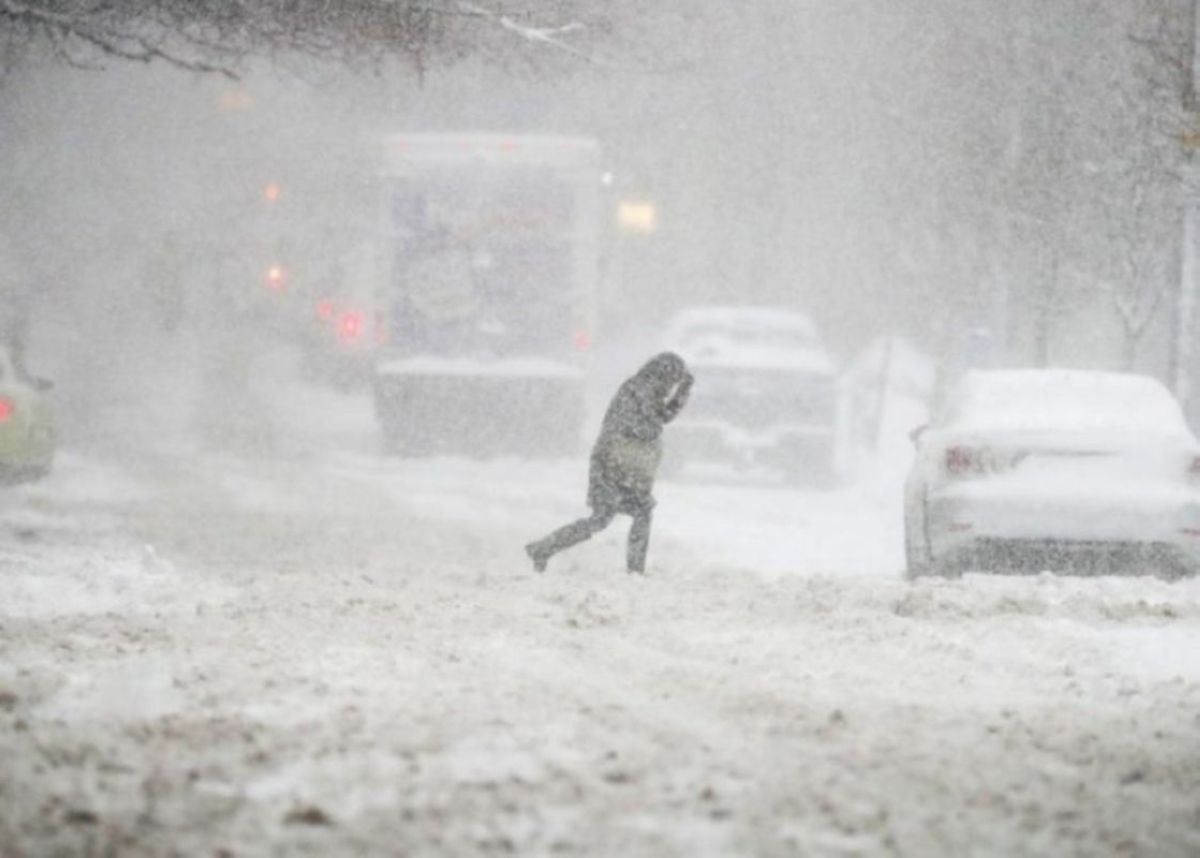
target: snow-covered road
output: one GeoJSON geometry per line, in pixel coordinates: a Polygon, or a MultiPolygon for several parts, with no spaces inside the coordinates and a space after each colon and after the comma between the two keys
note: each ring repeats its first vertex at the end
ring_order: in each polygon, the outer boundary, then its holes
{"type": "Polygon", "coordinates": [[[68,452],[49,481],[7,492],[0,500],[0,855],[153,854],[1013,855],[1195,855],[1200,853],[1200,581],[975,577],[911,583],[901,580],[899,509],[894,493],[858,486],[824,494],[742,484],[663,484],[648,578],[621,572],[623,524],[536,575],[527,568],[520,544],[580,512],[585,464],[382,460],[360,444],[335,453],[303,448],[276,455],[238,457],[189,449],[127,458],[68,452]]]}

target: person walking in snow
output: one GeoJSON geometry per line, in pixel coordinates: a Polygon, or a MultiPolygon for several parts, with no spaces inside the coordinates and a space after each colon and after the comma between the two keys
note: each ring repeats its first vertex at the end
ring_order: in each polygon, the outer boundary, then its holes
{"type": "Polygon", "coordinates": [[[618,512],[633,517],[627,544],[627,571],[644,575],[653,508],[656,502],[651,492],[662,452],[662,429],[683,410],[694,380],[682,358],[672,352],[664,352],[651,359],[633,376],[623,383],[607,409],[599,436],[591,452],[587,502],[593,513],[555,531],[542,539],[524,546],[537,571],[542,572],[553,555],[585,540],[607,527],[618,512]]]}

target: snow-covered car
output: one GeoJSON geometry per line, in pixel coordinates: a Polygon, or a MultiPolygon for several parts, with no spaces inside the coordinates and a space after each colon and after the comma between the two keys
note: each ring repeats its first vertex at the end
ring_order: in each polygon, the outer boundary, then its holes
{"type": "Polygon", "coordinates": [[[14,359],[10,349],[0,345],[0,482],[16,482],[37,478],[46,474],[50,469],[55,449],[55,427],[47,392],[50,385],[46,381],[28,376],[14,359]]]}
{"type": "Polygon", "coordinates": [[[671,427],[664,465],[668,473],[694,462],[730,463],[743,466],[763,466],[782,471],[791,479],[808,484],[825,485],[832,481],[835,468],[836,393],[834,365],[811,319],[802,313],[770,307],[737,307],[708,306],[683,309],[669,320],[664,340],[666,347],[687,359],[696,379],[689,404],[671,427]]]}
{"type": "Polygon", "coordinates": [[[908,576],[960,574],[965,571],[1061,571],[1073,573],[1150,572],[1168,577],[1194,573],[1200,565],[1200,443],[1188,428],[1177,401],[1159,381],[1141,375],[1072,370],[997,370],[968,372],[952,391],[930,425],[915,431],[916,456],[905,486],[905,531],[908,576]]]}

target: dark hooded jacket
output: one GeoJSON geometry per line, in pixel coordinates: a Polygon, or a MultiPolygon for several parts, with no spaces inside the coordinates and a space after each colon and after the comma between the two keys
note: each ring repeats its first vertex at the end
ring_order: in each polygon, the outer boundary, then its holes
{"type": "Polygon", "coordinates": [[[676,416],[686,404],[693,380],[682,358],[672,352],[664,352],[651,359],[632,377],[623,383],[607,409],[599,436],[593,448],[590,463],[588,502],[593,509],[632,513],[653,504],[651,493],[662,450],[661,434],[664,426],[676,416]]]}

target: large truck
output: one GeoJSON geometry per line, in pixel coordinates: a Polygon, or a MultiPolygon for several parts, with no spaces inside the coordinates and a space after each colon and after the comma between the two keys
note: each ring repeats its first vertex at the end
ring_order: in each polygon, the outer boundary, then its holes
{"type": "Polygon", "coordinates": [[[483,134],[403,134],[386,139],[382,182],[381,289],[377,309],[384,330],[373,373],[376,414],[388,449],[404,454],[569,455],[578,449],[585,417],[585,354],[594,332],[599,223],[600,151],[596,141],[580,138],[483,134]]]}

